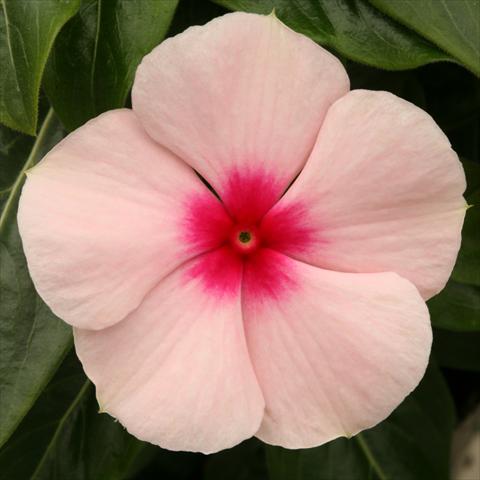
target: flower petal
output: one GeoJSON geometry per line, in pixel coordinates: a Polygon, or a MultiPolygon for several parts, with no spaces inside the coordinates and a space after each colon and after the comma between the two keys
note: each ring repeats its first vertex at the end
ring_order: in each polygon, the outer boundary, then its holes
{"type": "Polygon", "coordinates": [[[138,309],[121,322],[110,328],[99,331],[75,330],[75,346],[86,373],[96,386],[100,408],[115,417],[136,437],[172,450],[199,451],[209,453],[230,447],[255,434],[263,418],[264,401],[249,359],[243,328],[240,298],[241,262],[230,257],[222,249],[206,254],[178,269],[164,280],[151,292],[138,309]],[[206,265],[215,271],[223,270],[214,287],[197,272],[206,265]]]}
{"type": "Polygon", "coordinates": [[[462,195],[465,189],[465,176],[457,156],[451,148],[448,140],[428,114],[411,104],[389,93],[356,90],[351,92],[334,104],[328,113],[311,156],[305,168],[288,192],[267,216],[265,222],[273,224],[282,211],[300,202],[303,206],[303,229],[308,231],[308,242],[284,244],[281,250],[285,253],[323,268],[349,272],[370,272],[395,271],[415,284],[426,300],[442,289],[451,273],[459,248],[466,205],[462,195]]]}
{"type": "MultiPolygon", "coordinates": [[[[311,150],[328,107],[349,90],[349,81],[343,66],[335,57],[306,37],[296,33],[285,26],[273,15],[266,16],[243,13],[232,13],[212,21],[205,26],[189,28],[183,33],[165,41],[144,58],[137,71],[132,93],[133,108],[152,137],[185,160],[210,182],[228,206],[231,189],[245,182],[237,176],[270,178],[267,182],[274,191],[269,200],[271,206],[303,166],[311,150]]],[[[263,179],[260,186],[266,187],[263,179]]]]}
{"type": "Polygon", "coordinates": [[[382,421],[419,382],[427,366],[432,336],[427,307],[415,287],[409,282],[393,273],[365,274],[353,274],[328,271],[299,262],[277,253],[269,252],[270,261],[284,265],[283,271],[290,274],[291,294],[280,299],[270,295],[259,297],[256,291],[256,266],[246,265],[243,303],[246,335],[250,354],[266,403],[265,416],[257,436],[265,442],[289,448],[306,448],[322,444],[340,436],[351,436],[382,421]]]}
{"type": "Polygon", "coordinates": [[[18,217],[19,227],[30,272],[39,294],[58,316],[74,326],[96,329],[108,326],[122,319],[137,306],[150,289],[164,276],[185,260],[213,245],[188,241],[182,214],[191,198],[201,197],[205,208],[215,216],[228,218],[223,207],[204,186],[191,168],[151,140],[140,125],[134,113],[129,110],[117,110],[101,115],[67,137],[44,158],[42,162],[30,171],[21,196],[18,217]]]}

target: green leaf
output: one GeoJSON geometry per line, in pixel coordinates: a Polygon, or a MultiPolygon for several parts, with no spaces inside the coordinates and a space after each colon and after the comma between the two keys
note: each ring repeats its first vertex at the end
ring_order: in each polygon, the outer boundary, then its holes
{"type": "Polygon", "coordinates": [[[449,464],[450,443],[454,422],[454,408],[449,392],[441,374],[434,365],[430,365],[423,380],[417,388],[386,420],[375,427],[347,440],[343,438],[335,440],[321,447],[303,450],[286,450],[279,447],[267,446],[267,458],[271,480],[336,480],[340,479],[357,480],[415,480],[424,479],[447,480],[449,476],[449,464]]]}
{"type": "Polygon", "coordinates": [[[39,91],[43,72],[51,48],[58,33],[62,27],[76,12],[80,5],[80,0],[44,0],[40,1],[24,0],[0,0],[0,122],[12,128],[30,134],[35,134],[37,121],[39,91]]]}
{"type": "Polygon", "coordinates": [[[450,280],[442,291],[427,302],[431,317],[432,324],[436,327],[452,330],[461,331],[480,330],[480,287],[473,285],[463,284],[450,280]]]}
{"type": "Polygon", "coordinates": [[[0,207],[5,200],[11,187],[14,183],[23,164],[24,159],[27,158],[34,142],[34,138],[28,135],[23,134],[0,125],[0,207]]]}
{"type": "Polygon", "coordinates": [[[83,480],[101,479],[106,480],[118,480],[129,477],[139,466],[138,462],[149,448],[147,444],[139,441],[127,433],[121,425],[105,414],[99,414],[92,386],[83,373],[80,364],[72,352],[12,437],[0,452],[0,470],[5,478],[12,479],[50,480],[54,479],[83,480]]]}
{"type": "Polygon", "coordinates": [[[464,370],[480,371],[480,332],[460,332],[434,328],[434,337],[432,350],[436,360],[440,366],[445,367],[464,370]]]}
{"type": "Polygon", "coordinates": [[[67,129],[72,130],[104,111],[124,106],[137,67],[143,56],[161,41],[166,34],[176,7],[178,0],[85,0],[77,16],[67,24],[58,37],[53,49],[45,72],[44,87],[53,107],[67,129]]]}
{"type": "Polygon", "coordinates": [[[417,32],[437,45],[477,75],[480,76],[480,23],[479,4],[477,0],[385,0],[370,0],[373,5],[395,19],[417,32]]]}
{"type": "Polygon", "coordinates": [[[0,296],[1,300],[0,323],[0,446],[5,442],[31,407],[42,390],[55,371],[71,344],[71,329],[51,313],[36,293],[29,275],[16,223],[17,204],[24,179],[24,172],[38,161],[40,157],[62,138],[63,133],[51,110],[42,125],[38,136],[27,158],[16,158],[16,154],[23,154],[26,149],[22,139],[6,132],[2,136],[10,136],[15,143],[5,150],[6,154],[3,160],[11,164],[4,181],[14,181],[2,193],[2,210],[0,216],[0,296]]]}
{"type": "Polygon", "coordinates": [[[268,14],[274,9],[278,18],[291,28],[310,37],[315,41],[335,50],[346,57],[359,62],[390,70],[410,69],[430,62],[452,59],[448,55],[423,38],[382,14],[365,0],[214,0],[219,4],[233,10],[241,10],[251,12],[268,14]]]}

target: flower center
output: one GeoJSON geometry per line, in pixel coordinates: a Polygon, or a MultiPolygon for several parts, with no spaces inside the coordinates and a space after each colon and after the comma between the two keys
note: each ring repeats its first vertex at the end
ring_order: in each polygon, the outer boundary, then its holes
{"type": "Polygon", "coordinates": [[[243,243],[247,243],[251,241],[252,237],[251,232],[247,231],[241,231],[238,236],[239,241],[243,243]]]}
{"type": "Polygon", "coordinates": [[[230,242],[233,248],[237,253],[244,254],[249,254],[257,250],[260,244],[260,240],[259,233],[257,228],[253,226],[236,225],[233,228],[230,235],[230,242]]]}

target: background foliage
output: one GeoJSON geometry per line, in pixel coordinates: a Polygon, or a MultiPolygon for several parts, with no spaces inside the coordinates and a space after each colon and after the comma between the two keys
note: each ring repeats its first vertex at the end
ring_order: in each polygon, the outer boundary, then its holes
{"type": "Polygon", "coordinates": [[[7,480],[40,479],[84,480],[163,479],[382,480],[449,479],[449,455],[454,428],[480,403],[480,176],[479,143],[480,89],[480,1],[474,0],[237,0],[95,0],[0,0],[0,293],[0,478],[7,480]],[[99,415],[92,385],[88,382],[74,354],[70,328],[53,315],[36,294],[28,274],[16,224],[16,209],[25,171],[67,133],[103,111],[127,104],[135,70],[141,58],[164,38],[234,9],[267,13],[273,9],[283,22],[333,51],[344,62],[352,81],[352,87],[391,91],[427,110],[444,130],[464,163],[468,184],[466,198],[473,207],[467,211],[461,250],[452,277],[445,290],[428,302],[435,333],[431,363],[422,383],[384,423],[351,439],[340,439],[315,449],[291,451],[264,445],[254,438],[230,450],[209,456],[165,451],[134,439],[107,415],[99,415]]]}

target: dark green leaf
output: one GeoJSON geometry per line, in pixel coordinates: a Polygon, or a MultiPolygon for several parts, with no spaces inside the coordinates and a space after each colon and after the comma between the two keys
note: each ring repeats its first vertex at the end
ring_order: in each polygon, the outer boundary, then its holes
{"type": "Polygon", "coordinates": [[[43,72],[50,50],[57,35],[61,28],[76,12],[80,5],[80,0],[44,0],[40,1],[24,0],[1,0],[0,5],[0,121],[10,127],[33,135],[36,130],[39,91],[43,72]]]}
{"type": "Polygon", "coordinates": [[[432,324],[436,327],[459,331],[480,330],[480,287],[473,285],[463,284],[450,280],[443,291],[428,301],[428,305],[431,317],[432,324]]]}
{"type": "Polygon", "coordinates": [[[0,206],[5,201],[11,186],[13,185],[18,174],[23,165],[23,161],[27,158],[34,141],[33,137],[23,134],[0,125],[0,206]]]}
{"type": "Polygon", "coordinates": [[[163,39],[168,29],[177,4],[177,0],[85,0],[78,14],[64,28],[56,41],[46,68],[44,85],[48,96],[56,112],[66,127],[71,130],[104,111],[124,106],[137,67],[143,56],[163,39]]]}
{"type": "Polygon", "coordinates": [[[447,52],[477,75],[480,75],[480,22],[479,3],[475,0],[370,0],[373,5],[431,41],[447,52]]]}
{"type": "Polygon", "coordinates": [[[3,207],[0,216],[0,296],[1,300],[0,323],[0,446],[4,443],[30,408],[52,375],[71,344],[71,329],[52,314],[36,293],[29,276],[16,221],[17,204],[24,178],[24,171],[34,165],[64,134],[51,111],[47,116],[28,157],[16,158],[16,155],[25,154],[24,139],[8,134],[14,143],[10,143],[11,147],[5,149],[6,154],[2,160],[11,165],[4,181],[13,182],[3,190],[1,203],[3,207]]]}
{"type": "Polygon", "coordinates": [[[57,373],[12,437],[0,452],[0,470],[4,479],[59,480],[118,480],[129,477],[138,466],[135,462],[150,447],[137,440],[126,432],[121,425],[105,414],[99,414],[92,385],[84,375],[78,361],[72,351],[57,373]]]}
{"type": "Polygon", "coordinates": [[[480,371],[480,332],[458,332],[434,328],[433,353],[439,365],[450,368],[468,370],[480,371]]]}
{"type": "Polygon", "coordinates": [[[428,41],[382,14],[365,0],[214,0],[219,4],[231,9],[268,14],[275,8],[275,14],[286,24],[293,29],[308,36],[317,42],[333,49],[346,57],[362,63],[390,70],[409,69],[431,62],[450,59],[450,57],[428,41]]]}
{"type": "Polygon", "coordinates": [[[415,480],[426,479],[445,480],[449,478],[449,460],[450,442],[454,421],[454,407],[449,393],[442,376],[436,367],[431,365],[422,381],[415,391],[381,424],[350,439],[338,439],[320,447],[304,450],[287,450],[277,447],[267,446],[267,458],[271,480],[415,480]]]}

